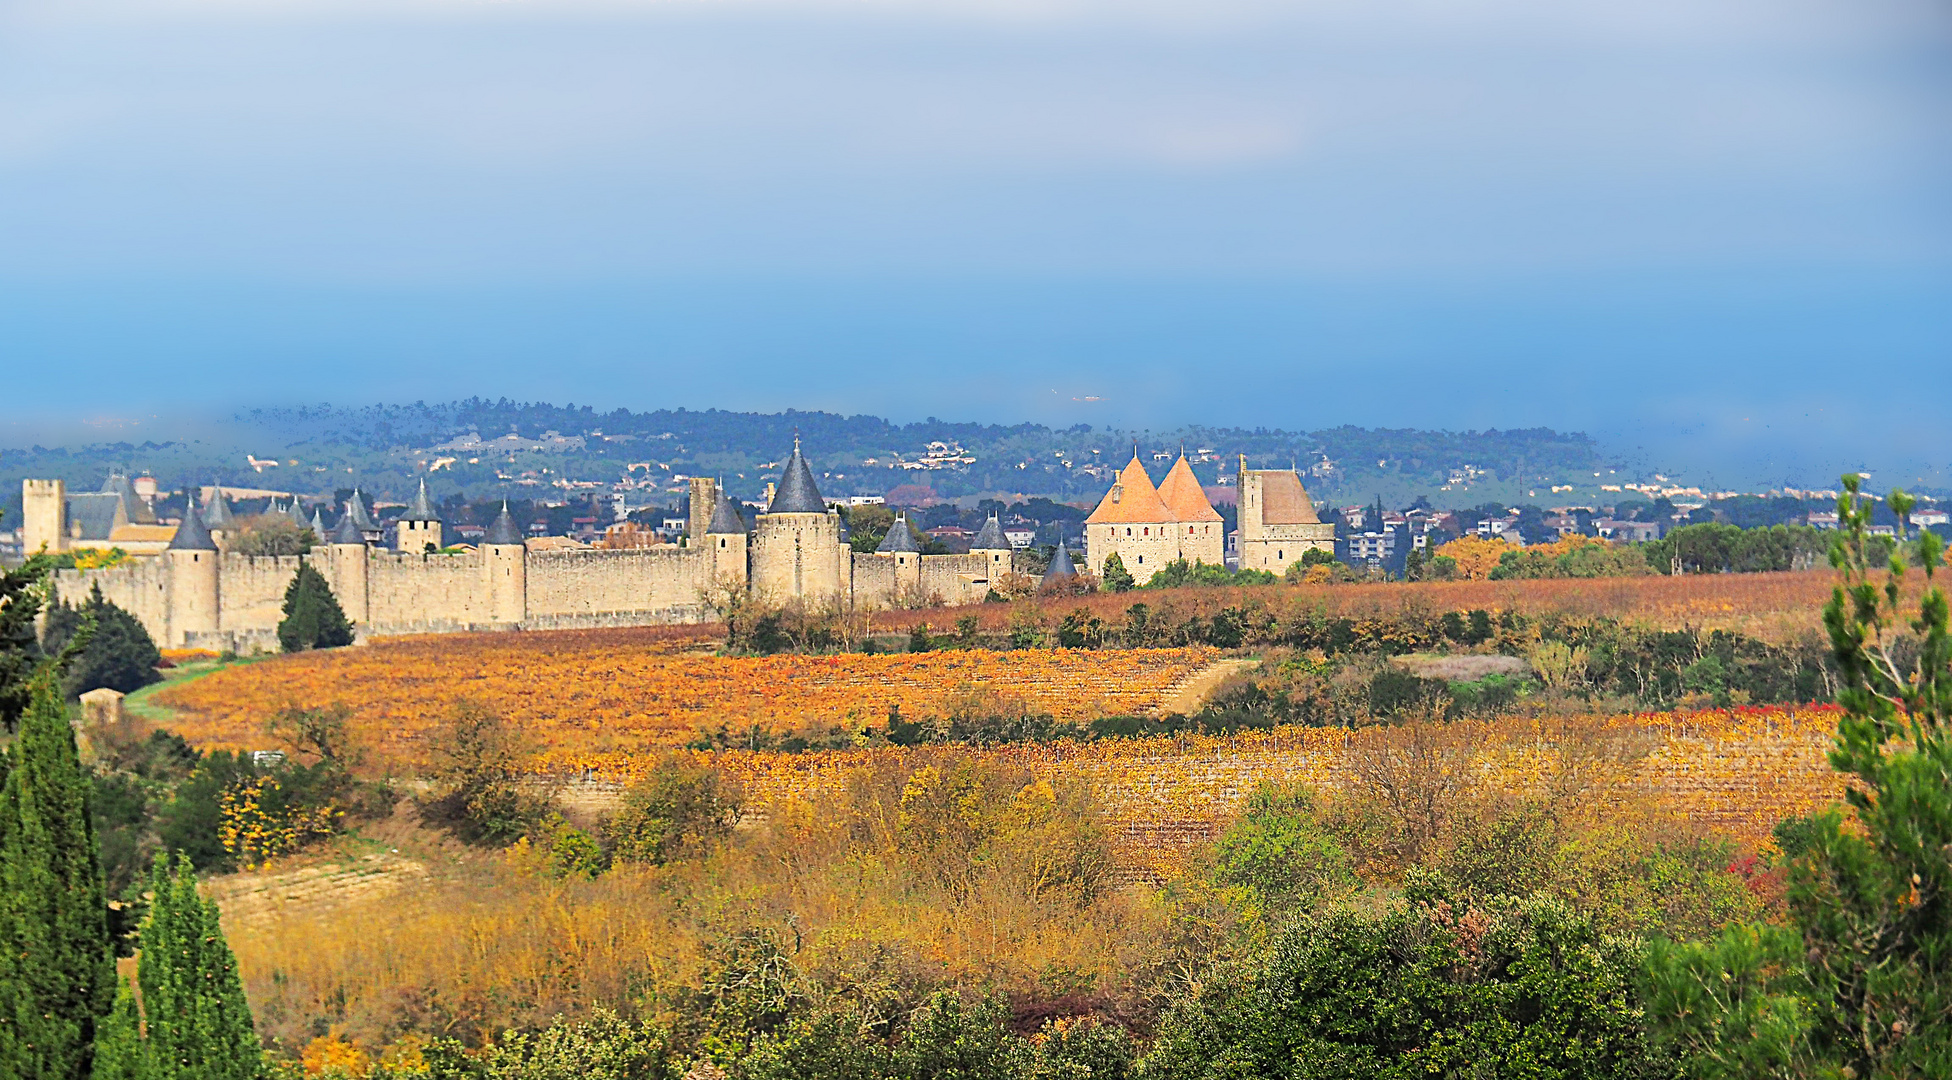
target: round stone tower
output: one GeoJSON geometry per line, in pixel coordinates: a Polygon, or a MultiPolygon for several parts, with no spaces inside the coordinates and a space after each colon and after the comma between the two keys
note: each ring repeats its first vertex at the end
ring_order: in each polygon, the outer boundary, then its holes
{"type": "Polygon", "coordinates": [[[193,496],[186,500],[185,514],[164,554],[169,572],[168,640],[171,647],[191,646],[195,635],[214,635],[220,628],[220,594],[221,582],[218,547],[202,520],[193,496]]]}
{"type": "MultiPolygon", "coordinates": [[[[749,531],[743,517],[732,497],[715,484],[710,490],[716,504],[698,542],[706,548],[712,584],[746,585],[748,578],[749,531]]],[[[694,499],[699,497],[698,488],[694,487],[694,499]]]]}
{"type": "Polygon", "coordinates": [[[842,557],[847,548],[841,539],[840,515],[828,511],[796,439],[794,449],[765,513],[761,513],[753,539],[752,586],[764,596],[777,600],[825,598],[841,594],[843,583],[842,557]]]}
{"type": "Polygon", "coordinates": [[[523,536],[504,500],[503,507],[486,532],[480,547],[490,621],[503,624],[519,624],[527,620],[526,589],[526,549],[523,536]]]}
{"type": "Polygon", "coordinates": [[[1002,530],[996,513],[992,512],[972,542],[970,553],[982,560],[984,582],[992,588],[1003,575],[1011,572],[1013,564],[1013,550],[1002,530]]]}
{"type": "Polygon", "coordinates": [[[437,552],[444,546],[444,524],[431,503],[425,480],[422,479],[415,497],[405,513],[396,523],[395,551],[405,554],[425,554],[437,552]]]}
{"type": "Polygon", "coordinates": [[[364,534],[355,521],[351,512],[342,517],[329,541],[333,571],[335,594],[347,619],[357,625],[365,625],[370,619],[368,580],[369,552],[364,534]]]}

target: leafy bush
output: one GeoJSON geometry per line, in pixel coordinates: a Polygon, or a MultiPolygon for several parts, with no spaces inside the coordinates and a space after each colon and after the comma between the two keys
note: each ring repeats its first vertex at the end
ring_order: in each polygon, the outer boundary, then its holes
{"type": "Polygon", "coordinates": [[[1200,1080],[1247,1076],[1389,1080],[1433,1076],[1543,1076],[1608,1080],[1662,1075],[1646,1044],[1634,984],[1641,952],[1636,940],[1603,935],[1561,901],[1545,897],[1464,905],[1428,892],[1376,909],[1368,904],[1336,905],[1295,924],[1265,955],[1242,960],[1203,982],[1193,1000],[1171,1007],[1139,1074],[1151,1080],[1200,1080]]]}
{"type": "Polygon", "coordinates": [[[532,792],[526,783],[529,773],[527,764],[534,751],[524,733],[499,715],[468,702],[458,702],[430,746],[430,776],[439,794],[424,807],[430,817],[447,822],[465,839],[488,842],[507,842],[528,834],[550,810],[549,800],[532,792]]]}
{"type": "Polygon", "coordinates": [[[685,853],[700,849],[726,836],[740,817],[742,797],[736,786],[726,782],[717,770],[667,757],[645,779],[624,792],[620,806],[602,830],[612,856],[620,861],[662,864],[685,853]]]}
{"type": "Polygon", "coordinates": [[[1354,889],[1357,883],[1349,854],[1332,833],[1321,826],[1312,794],[1306,788],[1282,789],[1264,785],[1250,799],[1242,814],[1217,841],[1215,848],[1216,875],[1221,883],[1247,890],[1259,910],[1280,911],[1313,906],[1318,900],[1354,889]]]}

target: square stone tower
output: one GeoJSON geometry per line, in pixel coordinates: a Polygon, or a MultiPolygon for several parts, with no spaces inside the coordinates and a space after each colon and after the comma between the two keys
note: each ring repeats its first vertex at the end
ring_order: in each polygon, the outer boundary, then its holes
{"type": "Polygon", "coordinates": [[[1289,565],[1299,562],[1307,550],[1320,550],[1334,554],[1334,524],[1321,522],[1296,470],[1249,470],[1243,455],[1238,476],[1238,534],[1239,568],[1284,573],[1289,565]]]}
{"type": "Polygon", "coordinates": [[[49,480],[25,479],[23,483],[23,503],[22,536],[24,553],[30,555],[44,547],[51,553],[65,550],[67,538],[65,482],[59,479],[49,480]]]}

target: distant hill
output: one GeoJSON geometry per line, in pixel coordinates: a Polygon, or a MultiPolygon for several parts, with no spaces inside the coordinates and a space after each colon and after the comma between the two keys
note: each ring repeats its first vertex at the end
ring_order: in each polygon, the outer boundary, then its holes
{"type": "Polygon", "coordinates": [[[1297,466],[1320,500],[1342,503],[1381,497],[1392,505],[1425,495],[1438,505],[1473,506],[1486,501],[1559,503],[1595,497],[1598,485],[1641,477],[1586,435],[1542,429],[1466,432],[1343,427],[1311,432],[1203,427],[1150,431],[925,421],[900,425],[875,416],[793,411],[767,414],[714,410],[598,411],[590,407],[472,399],[442,404],[256,409],[195,426],[195,437],[168,441],[0,450],[0,506],[18,507],[20,478],[45,475],[92,486],[111,468],[152,473],[167,488],[211,482],[320,495],[356,485],[379,498],[403,500],[424,475],[440,494],[542,496],[604,493],[628,477],[633,505],[667,500],[680,475],[722,475],[735,494],[756,499],[799,435],[829,495],[880,494],[901,484],[928,486],[943,498],[1002,493],[1076,501],[1095,500],[1136,448],[1157,477],[1184,445],[1202,482],[1213,484],[1234,473],[1240,454],[1254,467],[1297,466]]]}

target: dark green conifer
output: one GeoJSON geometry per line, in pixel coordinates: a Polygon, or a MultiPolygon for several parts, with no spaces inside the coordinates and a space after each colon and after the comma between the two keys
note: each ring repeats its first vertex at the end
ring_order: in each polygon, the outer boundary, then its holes
{"type": "Polygon", "coordinates": [[[308,564],[301,564],[285,595],[283,606],[284,617],[278,628],[279,641],[285,652],[293,652],[350,645],[353,641],[353,629],[323,576],[308,564]]]}
{"type": "Polygon", "coordinates": [[[0,568],[0,724],[12,731],[31,700],[30,684],[33,672],[42,657],[35,623],[42,607],[41,584],[51,570],[53,560],[44,553],[38,553],[14,569],[0,568]]]}
{"type": "Polygon", "coordinates": [[[142,1039],[138,1005],[132,986],[126,980],[119,980],[114,1008],[98,1027],[94,1067],[91,1080],[150,1080],[142,1039]]]}
{"type": "Polygon", "coordinates": [[[217,905],[201,896],[189,861],[179,859],[173,873],[165,859],[159,856],[154,871],[152,909],[142,928],[138,968],[146,1030],[141,1049],[141,1080],[256,1080],[262,1070],[262,1055],[232,953],[222,933],[217,905]]]}
{"type": "Polygon", "coordinates": [[[0,1075],[61,1080],[84,1080],[89,1076],[97,1022],[111,1008],[113,971],[106,903],[96,840],[88,810],[89,782],[82,770],[52,665],[44,665],[33,680],[32,703],[21,721],[0,792],[0,1075]]]}
{"type": "Polygon", "coordinates": [[[59,600],[48,610],[44,633],[44,649],[57,654],[66,648],[84,625],[93,625],[92,634],[65,665],[64,690],[70,698],[104,686],[126,694],[161,679],[157,669],[162,657],[151,635],[133,614],[104,598],[98,583],[80,606],[71,606],[59,600]]]}

